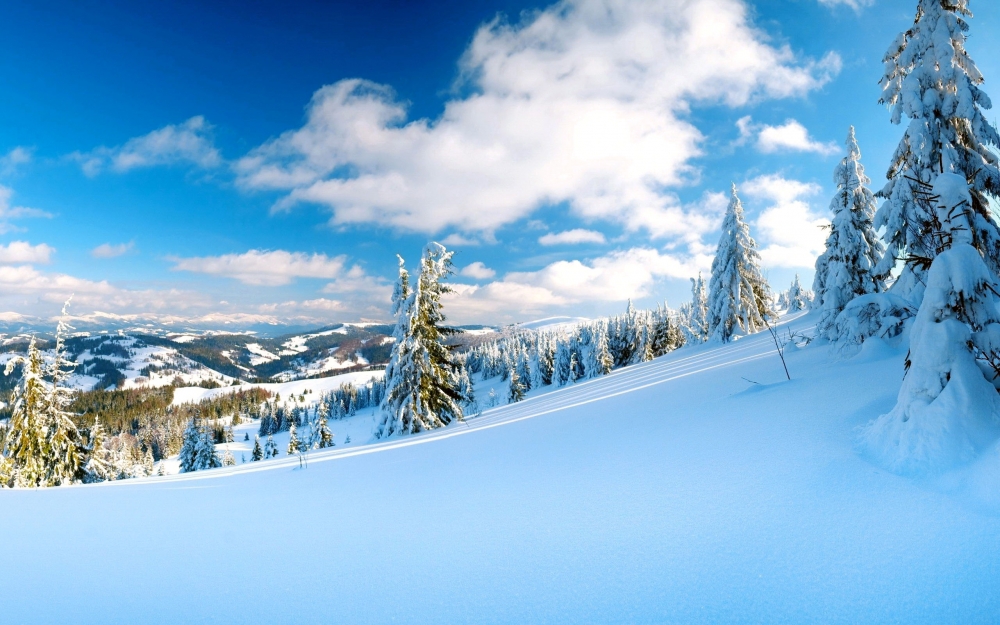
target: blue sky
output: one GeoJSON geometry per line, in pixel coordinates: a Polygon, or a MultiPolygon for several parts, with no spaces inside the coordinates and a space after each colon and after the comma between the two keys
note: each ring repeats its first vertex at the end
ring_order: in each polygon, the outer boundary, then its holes
{"type": "MultiPolygon", "coordinates": [[[[448,242],[460,271],[448,309],[456,323],[505,322],[557,314],[596,315],[620,310],[630,296],[641,305],[688,300],[688,276],[708,269],[730,182],[738,184],[773,287],[785,289],[796,272],[809,281],[832,188],[830,179],[850,123],[856,125],[865,166],[878,189],[901,131],[878,104],[882,54],[896,34],[912,22],[916,0],[666,0],[638,3],[586,0],[553,4],[461,0],[456,2],[174,3],[157,7],[125,2],[59,3],[4,6],[0,39],[0,313],[49,316],[73,292],[76,313],[105,312],[200,320],[204,323],[267,321],[316,324],[385,317],[398,252],[413,264],[429,239],[448,242]]],[[[977,0],[969,48],[991,86],[1000,76],[1000,6],[977,0]]]]}

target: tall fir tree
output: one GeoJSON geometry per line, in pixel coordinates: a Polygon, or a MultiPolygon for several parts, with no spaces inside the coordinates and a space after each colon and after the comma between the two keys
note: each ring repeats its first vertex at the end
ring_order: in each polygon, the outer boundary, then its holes
{"type": "Polygon", "coordinates": [[[443,325],[445,320],[441,297],[451,291],[444,280],[453,273],[452,254],[439,244],[431,243],[425,248],[421,261],[421,269],[415,285],[410,285],[409,276],[400,257],[399,277],[393,297],[393,311],[396,316],[395,340],[385,376],[386,390],[381,409],[381,419],[374,432],[376,439],[415,433],[444,426],[463,417],[461,402],[465,400],[457,389],[461,364],[454,359],[443,339],[454,331],[443,325]]]}
{"type": "Polygon", "coordinates": [[[894,409],[871,423],[863,432],[862,440],[871,455],[893,470],[904,471],[944,468],[969,459],[970,455],[995,445],[1000,419],[1000,398],[995,387],[1000,371],[1000,315],[996,303],[996,278],[972,244],[973,237],[970,226],[974,214],[969,186],[964,176],[949,173],[938,176],[932,192],[923,193],[916,199],[927,213],[934,215],[938,241],[933,262],[927,273],[927,287],[919,310],[911,328],[907,368],[894,409]]]}
{"type": "Polygon", "coordinates": [[[256,434],[254,447],[252,452],[251,461],[259,461],[263,459],[263,450],[260,443],[260,436],[256,434]]]}
{"type": "Polygon", "coordinates": [[[722,233],[712,266],[708,298],[708,333],[712,340],[728,342],[736,335],[756,333],[765,327],[765,319],[770,313],[770,289],[760,269],[760,257],[743,216],[743,208],[734,183],[729,205],[722,226],[722,233]]]}
{"type": "Polygon", "coordinates": [[[852,125],[846,142],[847,154],[836,167],[834,177],[837,191],[831,203],[832,218],[825,251],[817,260],[813,290],[815,294],[815,307],[821,311],[816,334],[834,340],[835,336],[835,321],[846,305],[856,296],[881,292],[884,288],[884,280],[875,272],[885,249],[874,228],[875,198],[867,186],[871,183],[861,163],[861,154],[852,125]]]}
{"type": "Polygon", "coordinates": [[[990,270],[997,274],[1000,267],[1000,231],[990,213],[989,198],[1000,199],[1000,173],[996,151],[1000,149],[1000,136],[982,112],[991,108],[990,98],[979,87],[985,80],[965,49],[969,16],[968,0],[919,0],[913,25],[894,40],[884,58],[885,73],[880,83],[883,89],[880,103],[890,106],[892,124],[900,124],[904,116],[910,119],[903,137],[893,156],[887,175],[888,182],[878,195],[886,200],[875,215],[875,228],[885,228],[886,251],[875,272],[886,278],[899,259],[907,259],[902,272],[891,288],[894,293],[918,305],[923,297],[924,275],[935,255],[933,215],[920,206],[917,195],[921,183],[929,187],[942,172],[958,173],[970,183],[972,244],[983,255],[990,270]]]}

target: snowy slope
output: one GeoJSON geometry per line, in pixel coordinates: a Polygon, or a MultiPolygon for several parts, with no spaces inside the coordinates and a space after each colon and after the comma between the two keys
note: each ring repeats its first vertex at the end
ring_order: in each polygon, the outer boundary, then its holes
{"type": "MultiPolygon", "coordinates": [[[[186,475],[37,491],[0,491],[0,530],[8,536],[0,576],[0,604],[9,623],[149,623],[988,623],[1000,612],[1000,587],[996,583],[1000,549],[1000,453],[944,477],[920,482],[890,474],[867,462],[854,451],[855,429],[892,406],[901,376],[904,350],[872,341],[856,359],[838,363],[823,346],[789,350],[788,365],[794,380],[787,382],[766,333],[726,346],[687,347],[661,359],[485,412],[467,423],[410,438],[313,454],[306,469],[290,458],[186,475]]],[[[804,317],[793,324],[805,328],[815,320],[804,317]]]]}

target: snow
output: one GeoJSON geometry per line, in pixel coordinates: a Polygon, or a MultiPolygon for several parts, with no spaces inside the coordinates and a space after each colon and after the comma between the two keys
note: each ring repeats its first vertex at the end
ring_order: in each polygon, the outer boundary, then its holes
{"type": "Polygon", "coordinates": [[[246,345],[246,349],[253,355],[250,359],[251,365],[255,366],[280,359],[280,357],[262,347],[259,343],[250,343],[246,345]]]}
{"type": "MultiPolygon", "coordinates": [[[[581,324],[590,321],[586,318],[566,316],[556,316],[518,324],[517,325],[518,329],[555,332],[564,331],[571,331],[581,324]]],[[[488,329],[486,333],[494,331],[488,329]]]]}
{"type": "Polygon", "coordinates": [[[212,389],[207,389],[199,387],[183,387],[175,389],[174,394],[173,404],[193,403],[235,392],[252,388],[261,388],[273,393],[280,394],[283,398],[306,393],[306,403],[310,405],[316,403],[322,394],[335,389],[346,383],[362,384],[374,379],[379,379],[384,375],[384,371],[377,370],[346,373],[322,378],[307,379],[276,383],[244,383],[234,386],[228,386],[212,389]]]}
{"type": "MultiPolygon", "coordinates": [[[[529,396],[527,400],[430,433],[344,448],[336,420],[337,448],[311,454],[306,469],[293,456],[192,474],[35,491],[0,490],[0,528],[7,536],[0,585],[5,621],[19,623],[415,623],[987,623],[1000,613],[997,563],[1000,552],[1000,450],[992,446],[974,463],[936,478],[910,479],[881,470],[855,452],[857,429],[893,406],[907,347],[870,339],[852,360],[836,360],[830,346],[814,345],[786,351],[792,381],[786,381],[767,332],[728,344],[690,347],[591,381],[529,396]],[[138,547],[135,558],[110,556],[123,544],[138,547]]],[[[793,320],[792,330],[806,330],[818,320],[813,314],[793,320]]]]}

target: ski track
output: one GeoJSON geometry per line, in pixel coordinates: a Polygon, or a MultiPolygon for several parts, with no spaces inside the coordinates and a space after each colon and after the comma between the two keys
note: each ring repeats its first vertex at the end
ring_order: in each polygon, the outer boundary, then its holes
{"type": "MultiPolygon", "coordinates": [[[[263,471],[298,468],[301,462],[309,464],[380,452],[447,439],[546,415],[609,399],[704,372],[770,357],[777,360],[778,356],[771,333],[764,331],[725,345],[701,345],[668,354],[655,360],[618,369],[608,375],[559,388],[515,403],[488,409],[476,416],[443,428],[395,439],[337,450],[311,451],[301,461],[298,455],[229,467],[180,474],[104,482],[96,484],[67,486],[62,488],[98,488],[139,486],[160,483],[213,479],[263,471]]],[[[807,313],[786,316],[775,330],[809,331],[814,325],[796,326],[795,322],[807,313]]]]}

